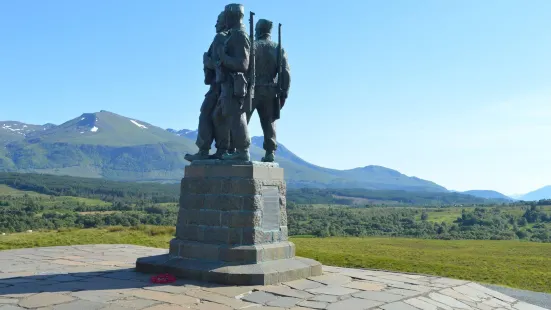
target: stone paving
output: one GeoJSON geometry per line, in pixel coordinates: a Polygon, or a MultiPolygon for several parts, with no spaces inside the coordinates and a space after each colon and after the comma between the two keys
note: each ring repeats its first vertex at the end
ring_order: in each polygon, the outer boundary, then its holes
{"type": "Polygon", "coordinates": [[[97,309],[114,310],[136,309],[163,310],[193,309],[198,310],[228,310],[232,309],[275,310],[285,309],[300,310],[316,309],[341,310],[371,309],[384,310],[532,310],[545,309],[515,299],[472,282],[437,277],[368,270],[340,268],[325,266],[323,275],[277,285],[265,286],[225,286],[196,282],[183,279],[168,285],[150,284],[150,276],[133,271],[137,257],[164,254],[167,250],[127,245],[87,245],[76,246],[25,249],[0,252],[0,310],[33,309],[49,310],[62,309],[93,310],[97,309]]]}

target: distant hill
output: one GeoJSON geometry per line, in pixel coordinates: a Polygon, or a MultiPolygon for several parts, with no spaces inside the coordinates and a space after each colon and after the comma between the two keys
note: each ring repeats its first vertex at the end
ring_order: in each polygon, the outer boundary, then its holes
{"type": "Polygon", "coordinates": [[[471,190],[462,192],[464,194],[471,195],[477,197],[489,199],[497,199],[509,201],[515,200],[514,199],[496,191],[490,190],[471,190]]]}
{"type": "MultiPolygon", "coordinates": [[[[198,150],[195,144],[196,130],[166,130],[144,121],[127,117],[106,111],[93,113],[85,113],[60,125],[32,125],[15,122],[0,122],[0,171],[35,172],[62,175],[103,178],[128,181],[145,181],[176,182],[182,177],[184,167],[189,164],[184,158],[185,153],[194,153],[198,150]]],[[[285,174],[289,187],[338,188],[361,188],[373,190],[394,190],[440,192],[447,192],[445,188],[432,182],[415,177],[406,176],[395,170],[379,166],[369,166],[346,170],[338,170],[316,166],[302,159],[280,143],[277,154],[277,161],[285,170],[285,174]]],[[[263,156],[262,137],[253,137],[250,151],[253,160],[258,160],[263,156]]]]}
{"type": "Polygon", "coordinates": [[[549,185],[528,193],[521,196],[519,199],[526,201],[533,201],[545,199],[551,199],[551,185],[549,185]]]}

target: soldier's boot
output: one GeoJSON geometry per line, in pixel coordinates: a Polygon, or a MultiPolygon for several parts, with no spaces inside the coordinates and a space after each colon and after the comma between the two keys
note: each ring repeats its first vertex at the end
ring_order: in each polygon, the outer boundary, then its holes
{"type": "Polygon", "coordinates": [[[214,154],[209,156],[210,159],[216,159],[221,160],[224,155],[228,153],[225,149],[217,149],[216,153],[214,154]]]}
{"type": "Polygon", "coordinates": [[[241,150],[237,149],[234,153],[231,154],[227,153],[222,156],[222,159],[225,160],[231,160],[246,161],[250,161],[250,154],[248,149],[241,150]]]}
{"type": "Polygon", "coordinates": [[[265,156],[260,160],[263,162],[274,162],[275,160],[275,155],[273,151],[266,151],[265,156]]]}
{"type": "Polygon", "coordinates": [[[191,162],[197,160],[204,160],[209,159],[209,150],[199,150],[199,152],[195,154],[189,154],[189,153],[184,156],[185,159],[191,162]]]}

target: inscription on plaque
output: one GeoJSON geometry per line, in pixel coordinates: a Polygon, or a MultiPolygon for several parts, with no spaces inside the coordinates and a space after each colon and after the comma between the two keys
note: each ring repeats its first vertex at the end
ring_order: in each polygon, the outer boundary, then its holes
{"type": "Polygon", "coordinates": [[[275,230],[279,230],[280,217],[279,196],[279,191],[278,187],[274,186],[264,187],[261,194],[263,203],[262,222],[262,229],[265,231],[275,230]]]}

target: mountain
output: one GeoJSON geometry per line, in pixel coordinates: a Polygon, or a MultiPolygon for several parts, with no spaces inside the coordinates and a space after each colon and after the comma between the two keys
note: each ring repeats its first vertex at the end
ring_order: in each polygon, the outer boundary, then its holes
{"type": "Polygon", "coordinates": [[[26,138],[30,134],[37,131],[43,131],[56,126],[52,124],[36,125],[28,124],[16,121],[0,121],[0,144],[5,143],[12,141],[22,140],[26,138]]]}
{"type": "MultiPolygon", "coordinates": [[[[114,180],[176,182],[182,177],[183,169],[189,163],[183,159],[186,153],[196,153],[195,141],[197,130],[166,130],[146,122],[105,111],[94,113],[86,113],[57,126],[47,125],[29,125],[13,122],[0,122],[6,124],[0,142],[4,147],[0,149],[0,171],[35,172],[62,175],[102,178],[114,180]]],[[[346,170],[338,170],[316,166],[302,159],[280,143],[277,153],[277,161],[285,170],[286,179],[290,187],[345,188],[360,188],[376,190],[392,190],[446,192],[445,188],[432,182],[404,175],[397,171],[379,166],[369,166],[346,170]]],[[[262,137],[253,137],[250,151],[253,160],[259,160],[264,154],[262,147],[262,137]]]]}
{"type": "Polygon", "coordinates": [[[470,191],[465,191],[461,193],[481,198],[492,199],[503,200],[510,201],[514,200],[514,199],[496,191],[490,190],[468,190],[470,191]]]}
{"type": "Polygon", "coordinates": [[[167,131],[176,135],[188,138],[194,141],[196,140],[198,134],[198,130],[189,130],[187,129],[177,130],[169,128],[168,127],[167,131]]]}
{"type": "Polygon", "coordinates": [[[551,185],[547,185],[549,186],[546,186],[536,190],[523,195],[519,198],[520,200],[529,201],[533,201],[545,199],[551,199],[551,185]]]}
{"type": "Polygon", "coordinates": [[[86,113],[62,124],[40,131],[32,131],[22,139],[14,139],[4,144],[4,148],[0,148],[0,171],[34,172],[89,177],[103,177],[116,180],[173,181],[179,179],[185,165],[184,155],[188,152],[193,152],[197,149],[192,141],[175,136],[163,129],[142,121],[129,118],[105,111],[94,113],[86,113]]]}

